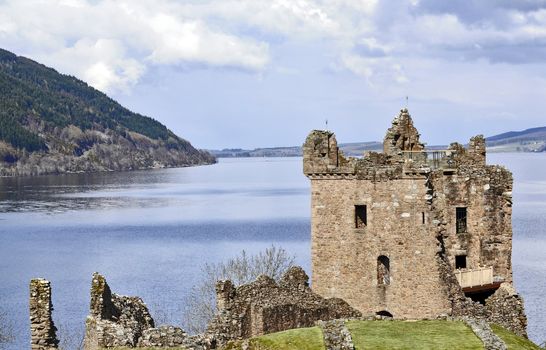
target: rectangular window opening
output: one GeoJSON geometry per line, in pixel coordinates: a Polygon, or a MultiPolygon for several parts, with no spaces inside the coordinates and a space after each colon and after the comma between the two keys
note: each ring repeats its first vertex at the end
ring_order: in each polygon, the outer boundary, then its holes
{"type": "Polygon", "coordinates": [[[426,223],[425,212],[422,212],[422,224],[424,225],[426,223]]]}
{"type": "Polygon", "coordinates": [[[456,269],[466,269],[467,265],[466,260],[466,255],[460,255],[455,257],[455,265],[456,269]]]}
{"type": "Polygon", "coordinates": [[[366,205],[355,205],[355,228],[362,228],[366,226],[367,226],[367,210],[366,205]]]}
{"type": "Polygon", "coordinates": [[[460,207],[456,208],[456,233],[467,233],[467,208],[465,207],[460,207]]]}

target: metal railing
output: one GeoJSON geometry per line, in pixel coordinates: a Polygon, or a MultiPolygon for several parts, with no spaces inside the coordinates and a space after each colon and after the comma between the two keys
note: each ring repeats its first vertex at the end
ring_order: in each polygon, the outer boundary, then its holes
{"type": "Polygon", "coordinates": [[[461,287],[465,288],[490,284],[494,283],[493,274],[493,267],[482,267],[475,269],[464,269],[455,271],[455,275],[461,287]]]}
{"type": "Polygon", "coordinates": [[[433,169],[444,168],[454,168],[454,162],[453,158],[454,152],[453,150],[425,150],[423,151],[402,151],[402,154],[405,160],[408,161],[425,164],[433,169]]]}

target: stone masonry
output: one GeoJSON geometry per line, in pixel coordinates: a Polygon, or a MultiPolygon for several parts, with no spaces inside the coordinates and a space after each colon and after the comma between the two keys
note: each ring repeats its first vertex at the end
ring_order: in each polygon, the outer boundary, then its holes
{"type": "Polygon", "coordinates": [[[84,345],[84,350],[95,350],[120,347],[137,348],[160,347],[180,347],[190,350],[206,350],[210,348],[206,339],[202,336],[188,336],[181,328],[168,325],[156,327],[145,303],[138,297],[121,296],[111,292],[110,288],[104,277],[98,273],[94,273],[92,279],[91,293],[90,314],[87,318],[84,345]]]}
{"type": "Polygon", "coordinates": [[[102,348],[119,347],[123,346],[134,347],[137,345],[139,339],[145,330],[154,327],[154,322],[148,311],[147,307],[141,299],[137,297],[120,296],[112,293],[104,277],[97,273],[93,273],[91,292],[90,314],[87,318],[86,323],[86,332],[84,342],[84,349],[88,350],[102,348]]]}
{"type": "Polygon", "coordinates": [[[237,340],[295,328],[313,326],[319,319],[324,321],[342,318],[360,317],[361,313],[349,306],[346,302],[337,298],[325,299],[311,291],[308,285],[308,277],[301,267],[293,267],[287,271],[278,284],[272,278],[262,275],[254,282],[236,287],[229,281],[221,281],[216,284],[218,313],[211,323],[207,332],[218,346],[225,344],[230,340],[237,340]]]}
{"type": "Polygon", "coordinates": [[[521,335],[525,335],[526,320],[521,299],[513,290],[511,258],[512,240],[512,174],[503,167],[486,165],[485,139],[481,135],[472,138],[467,147],[453,142],[447,150],[427,151],[407,109],[403,109],[394,119],[384,138],[384,153],[369,152],[361,158],[348,158],[343,155],[332,132],[316,130],[310,133],[303,146],[303,172],[311,181],[312,289],[321,296],[341,298],[364,314],[391,315],[395,318],[433,318],[444,315],[481,317],[497,322],[521,335]],[[506,293],[499,287],[503,282],[512,293],[506,293]],[[504,307],[500,311],[492,303],[504,307]]]}
{"type": "Polygon", "coordinates": [[[59,341],[57,340],[56,333],[56,328],[53,321],[52,316],[51,287],[50,282],[44,279],[32,279],[30,283],[30,303],[29,301],[30,311],[31,339],[31,350],[44,350],[57,349],[59,341]]]}

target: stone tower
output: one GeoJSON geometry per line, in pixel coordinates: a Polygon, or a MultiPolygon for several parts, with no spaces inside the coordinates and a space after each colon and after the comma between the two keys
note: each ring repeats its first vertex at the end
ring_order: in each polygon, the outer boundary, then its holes
{"type": "Polygon", "coordinates": [[[471,138],[468,148],[454,142],[445,150],[427,151],[407,109],[402,109],[393,121],[385,136],[383,153],[369,152],[361,158],[348,158],[339,150],[334,134],[328,131],[313,130],[308,136],[303,147],[303,172],[311,180],[312,240],[312,289],[325,297],[340,297],[364,314],[392,315],[396,318],[433,318],[443,315],[471,315],[488,317],[521,334],[525,334],[526,321],[521,299],[513,292],[511,259],[512,239],[512,174],[503,167],[486,165],[485,141],[482,135],[471,138]],[[517,321],[499,314],[492,306],[510,294],[509,312],[518,314],[517,321]]]}

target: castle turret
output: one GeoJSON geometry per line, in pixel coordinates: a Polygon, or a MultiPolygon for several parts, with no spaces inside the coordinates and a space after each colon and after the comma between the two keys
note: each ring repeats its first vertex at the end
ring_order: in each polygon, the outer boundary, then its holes
{"type": "Polygon", "coordinates": [[[420,135],[414,125],[411,116],[406,108],[400,110],[400,113],[393,119],[391,128],[388,129],[384,140],[384,154],[395,155],[403,151],[422,151],[425,149],[424,144],[420,143],[419,139],[420,135]]]}

